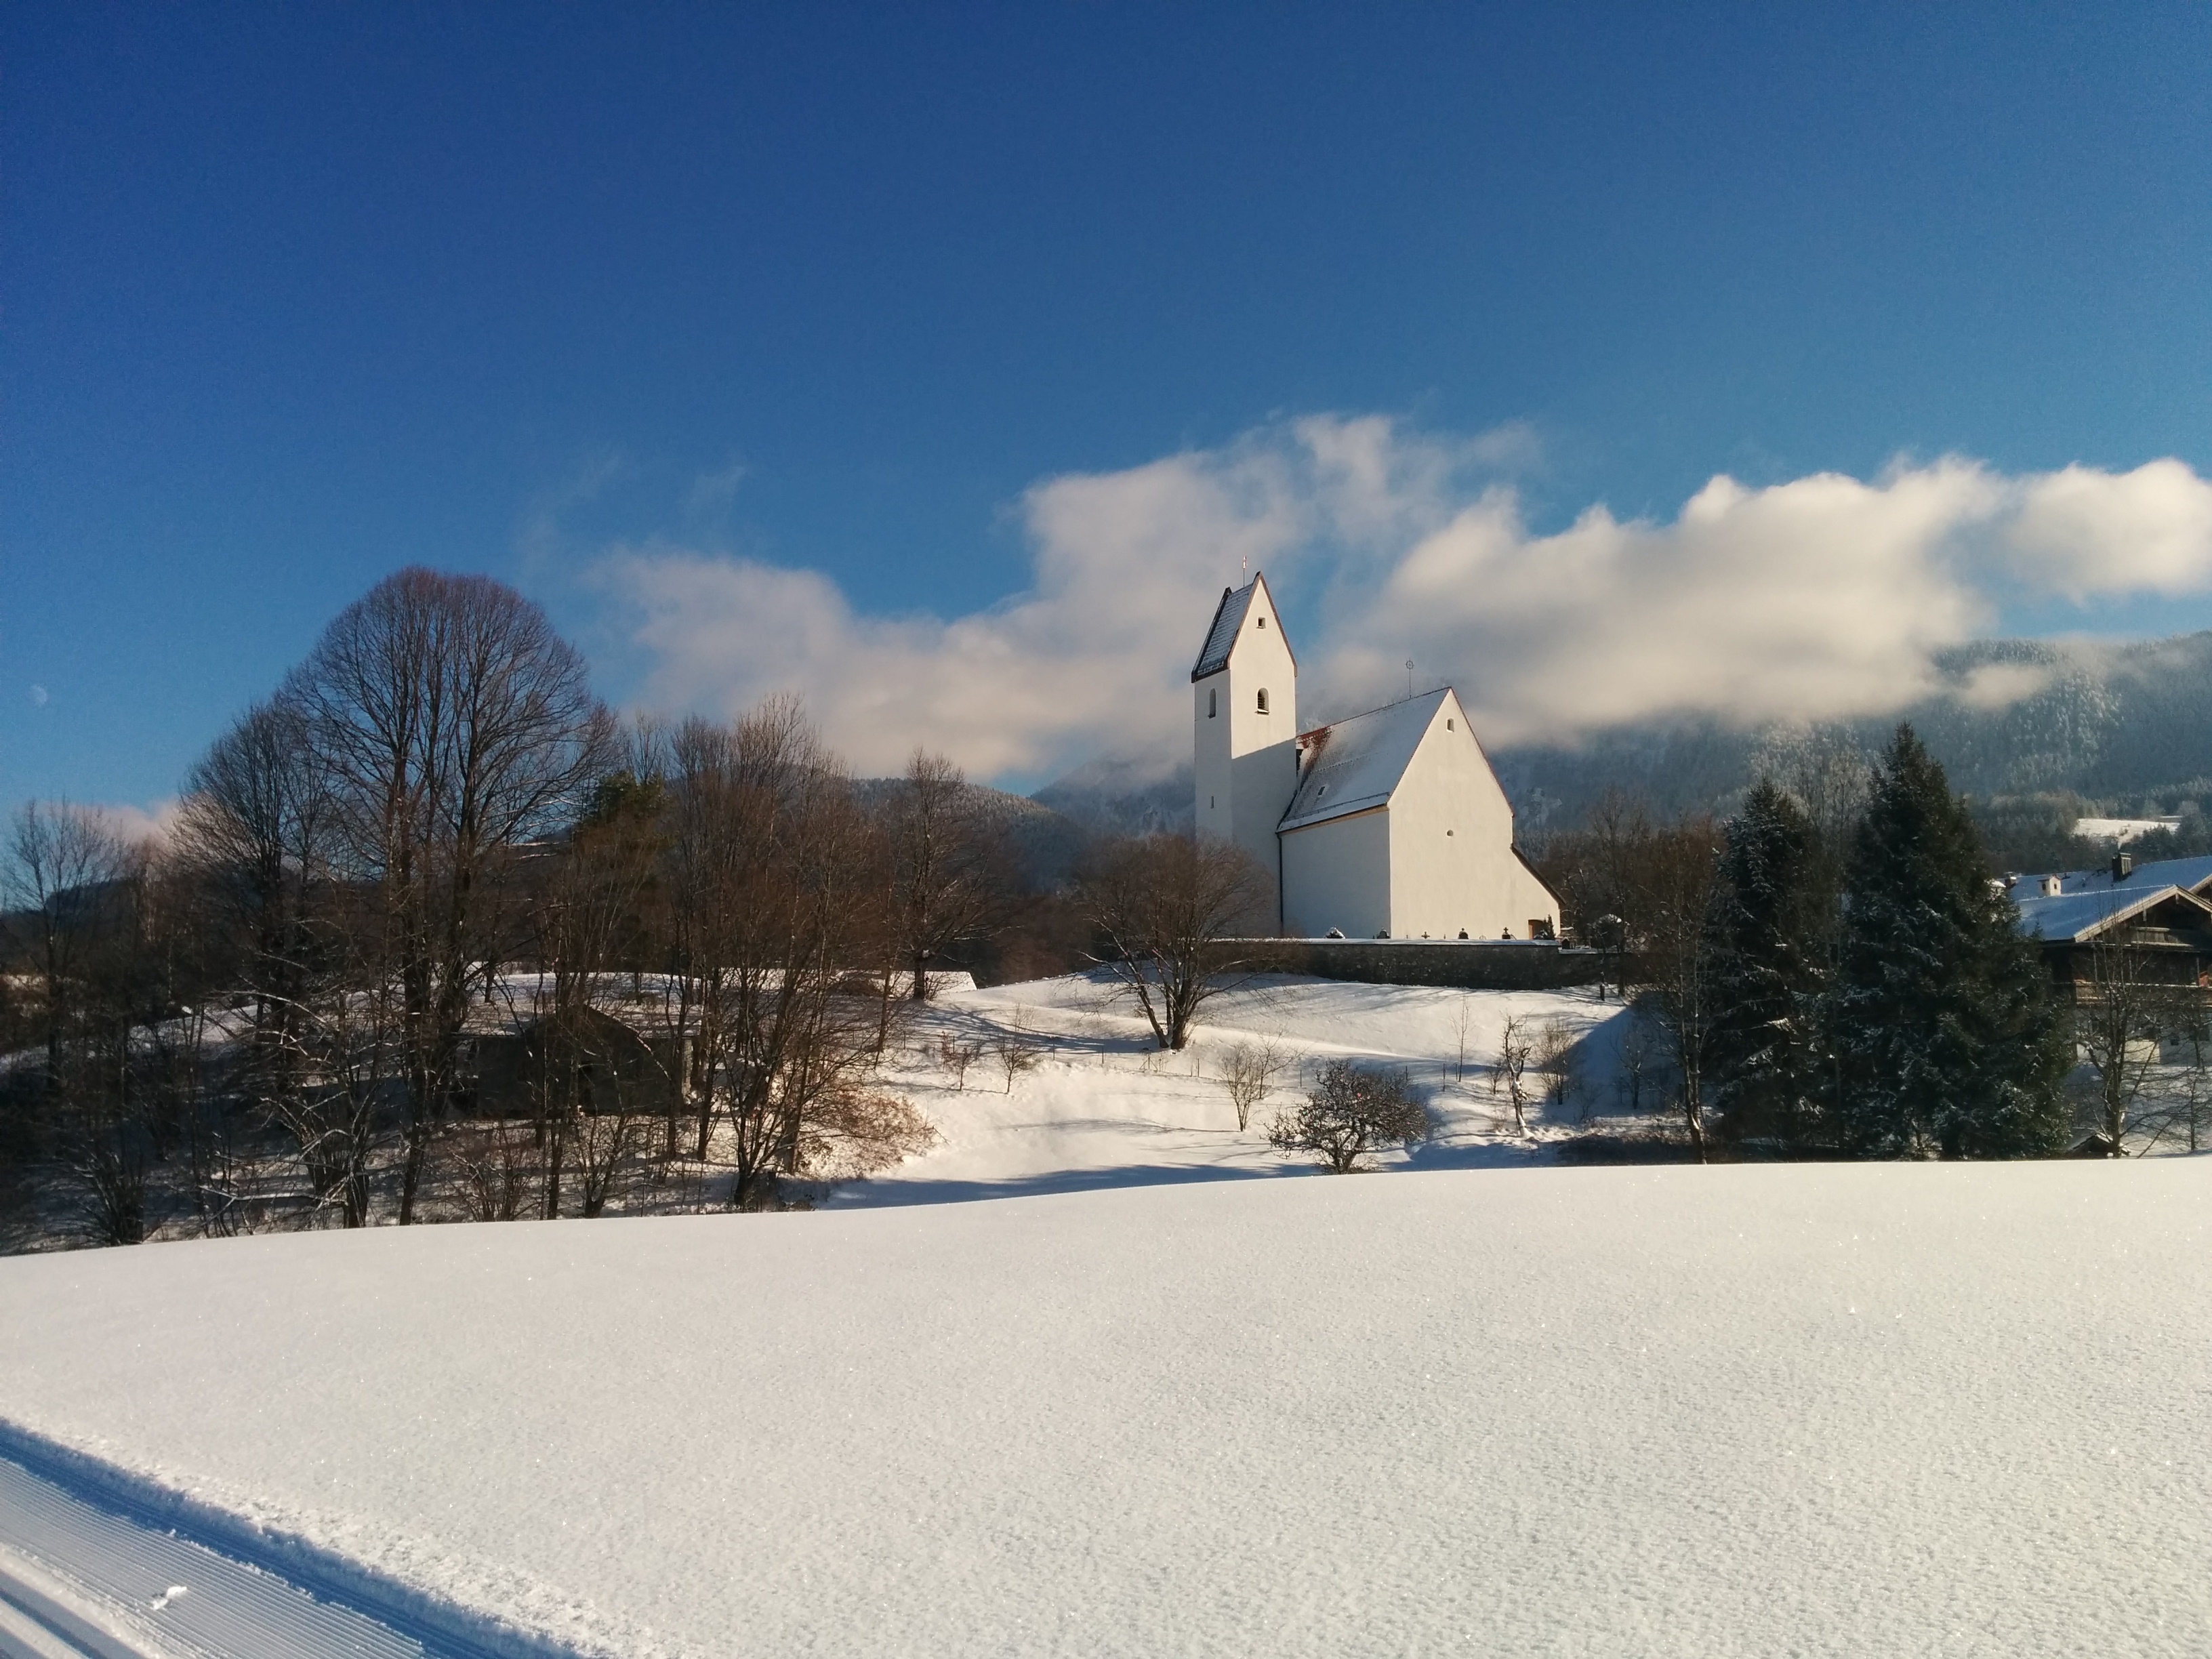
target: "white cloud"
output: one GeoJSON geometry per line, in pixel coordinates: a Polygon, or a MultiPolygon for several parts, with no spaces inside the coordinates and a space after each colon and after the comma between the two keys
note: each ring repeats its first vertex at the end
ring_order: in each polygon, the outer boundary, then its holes
{"type": "MultiPolygon", "coordinates": [[[[1422,683],[1455,683],[1492,743],[1559,738],[1668,713],[1805,720],[1887,713],[1936,688],[1931,653],[1989,629],[2000,590],[2073,599],[2212,589],[2212,485],[2172,459],[2119,475],[2083,468],[2010,478],[1967,459],[1897,466],[1871,482],[1827,473],[1757,489],[1716,477],[1670,522],[1620,521],[1598,505],[1556,533],[1532,533],[1502,472],[1534,459],[1524,428],[1459,441],[1408,433],[1387,419],[1315,416],[1123,471],[1042,480],[1019,503],[1035,556],[1030,588],[987,610],[957,617],[866,616],[823,574],[653,544],[617,550],[600,568],[654,664],[645,700],[658,708],[732,713],[774,690],[799,690],[834,743],[865,773],[894,769],[917,741],[946,751],[979,777],[1047,774],[1099,752],[1180,757],[1188,740],[1187,669],[1221,586],[1262,563],[1292,611],[1322,618],[1301,646],[1301,712],[1327,717],[1401,692],[1409,655],[1422,683]]],[[[1972,687],[1977,700],[1999,702],[2029,687],[1992,679],[1972,687]]]]}
{"type": "Polygon", "coordinates": [[[2118,475],[2075,465],[2021,482],[2019,508],[2004,529],[2003,540],[2014,556],[2021,574],[2075,601],[2117,590],[2173,594],[2203,590],[2212,566],[2212,485],[2179,460],[2164,458],[2118,475]]]}
{"type": "Polygon", "coordinates": [[[165,841],[175,825],[181,808],[180,800],[172,798],[158,801],[149,806],[127,804],[94,805],[85,809],[88,814],[119,838],[133,845],[158,845],[165,841]]]}
{"type": "Polygon", "coordinates": [[[1054,479],[1030,490],[1022,507],[1036,548],[1033,588],[987,611],[952,619],[863,616],[820,574],[654,546],[620,550],[605,562],[601,575],[639,614],[635,636],[656,659],[646,699],[655,707],[732,713],[775,690],[798,690],[836,744],[861,772],[895,770],[918,741],[951,754],[977,777],[1049,770],[1098,747],[1140,749],[1160,743],[1174,723],[1176,669],[1241,559],[1255,566],[1294,550],[1307,526],[1295,479],[1272,451],[1237,457],[1180,456],[1115,475],[1054,479]]]}
{"type": "MultiPolygon", "coordinates": [[[[46,810],[94,825],[129,845],[158,847],[172,831],[181,811],[181,801],[170,797],[148,805],[74,802],[64,799],[43,803],[46,810]]],[[[28,810],[33,804],[26,802],[21,810],[28,810]]]]}

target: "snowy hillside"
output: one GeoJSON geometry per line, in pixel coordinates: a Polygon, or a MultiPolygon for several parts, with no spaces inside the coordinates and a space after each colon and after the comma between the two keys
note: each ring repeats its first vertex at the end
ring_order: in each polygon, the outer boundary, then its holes
{"type": "Polygon", "coordinates": [[[1311,1172],[1311,1162],[1288,1162],[1267,1146],[1267,1127],[1316,1061],[1341,1057],[1403,1067],[1429,1104],[1437,1131],[1425,1146],[1378,1157],[1380,1168],[1525,1164],[1570,1126],[1615,1109],[1619,1007],[1588,992],[1475,992],[1269,976],[1208,1001],[1190,1047],[1182,1053],[1158,1053],[1133,1005],[1115,997],[1104,975],[1069,976],[945,994],[920,1013],[903,1061],[886,1079],[936,1126],[940,1143],[876,1179],[833,1188],[824,1201],[836,1206],[908,1202],[1207,1178],[1311,1172]],[[1533,1030],[1554,1023],[1578,1041],[1571,1098],[1550,1110],[1531,1106],[1529,1134],[1516,1134],[1506,1102],[1490,1087],[1490,1067],[1505,1019],[1517,1016],[1533,1030]],[[1284,1062],[1276,1086],[1242,1132],[1220,1077],[1232,1048],[1272,1042],[1284,1062]],[[939,1054],[946,1039],[982,1050],[962,1082],[947,1070],[939,1054]],[[994,1052],[1008,1041],[1032,1050],[1031,1068],[1008,1079],[994,1052]]]}
{"type": "Polygon", "coordinates": [[[867,1211],[314,1234],[0,1261],[0,1417],[484,1612],[620,1654],[1534,1655],[2196,1654],[2212,1650],[2204,1500],[2212,1161],[2106,1164],[1476,1170],[1144,1188],[867,1211]]]}

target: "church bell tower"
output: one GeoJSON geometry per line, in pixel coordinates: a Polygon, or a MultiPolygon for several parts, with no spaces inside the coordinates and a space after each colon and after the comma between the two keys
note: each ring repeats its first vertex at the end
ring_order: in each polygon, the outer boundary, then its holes
{"type": "Polygon", "coordinates": [[[1275,884],[1280,873],[1276,830],[1297,786],[1296,663],[1263,576],[1257,573],[1244,587],[1224,590],[1192,675],[1196,823],[1199,834],[1233,841],[1250,853],[1275,884]]]}

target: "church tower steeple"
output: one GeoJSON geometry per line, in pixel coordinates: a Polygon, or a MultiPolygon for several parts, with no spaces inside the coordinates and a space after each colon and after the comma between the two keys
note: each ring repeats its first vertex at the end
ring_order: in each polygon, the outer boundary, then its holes
{"type": "Polygon", "coordinates": [[[1236,842],[1250,852],[1273,881],[1280,877],[1276,830],[1297,785],[1297,663],[1261,573],[1243,587],[1224,590],[1192,674],[1196,823],[1199,833],[1236,842]]]}

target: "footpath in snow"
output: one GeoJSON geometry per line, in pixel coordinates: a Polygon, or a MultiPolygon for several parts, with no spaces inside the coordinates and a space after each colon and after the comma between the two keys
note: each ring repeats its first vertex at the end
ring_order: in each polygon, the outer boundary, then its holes
{"type": "Polygon", "coordinates": [[[2203,1432],[2212,1380],[2212,1159],[2102,1164],[1418,1170],[1387,1176],[1168,1184],[961,1205],[270,1237],[0,1261],[0,1419],[200,1504],[485,1615],[604,1654],[1535,1655],[2200,1654],[2212,1650],[2212,1446],[2203,1432]]]}

